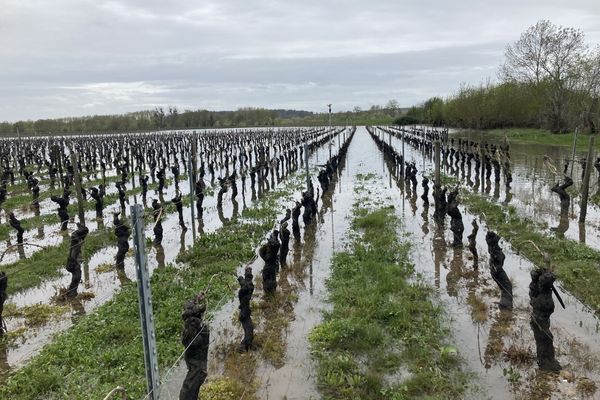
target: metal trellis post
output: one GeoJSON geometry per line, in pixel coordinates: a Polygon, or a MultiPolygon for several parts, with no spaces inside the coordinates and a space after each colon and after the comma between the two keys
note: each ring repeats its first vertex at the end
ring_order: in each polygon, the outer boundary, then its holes
{"type": "Polygon", "coordinates": [[[145,243],[143,219],[143,209],[142,205],[135,204],[130,207],[132,219],[134,238],[134,243],[139,300],[139,309],[144,349],[144,358],[147,382],[148,398],[152,400],[159,400],[159,371],[154,323],[149,272],[147,268],[147,260],[145,248],[145,243]]]}

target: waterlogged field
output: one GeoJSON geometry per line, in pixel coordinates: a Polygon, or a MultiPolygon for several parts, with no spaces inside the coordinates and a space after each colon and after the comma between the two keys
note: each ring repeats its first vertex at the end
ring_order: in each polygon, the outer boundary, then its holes
{"type": "MultiPolygon", "coordinates": [[[[3,141],[6,196],[0,214],[0,267],[8,276],[3,314],[5,329],[0,348],[0,399],[103,399],[114,387],[122,386],[130,399],[147,397],[142,341],[138,312],[133,236],[121,267],[114,261],[119,249],[113,216],[126,200],[123,221],[131,227],[129,204],[145,205],[144,230],[153,297],[158,352],[161,398],[177,398],[187,371],[180,339],[183,302],[208,287],[206,320],[210,328],[206,380],[200,391],[200,399],[458,399],[600,399],[600,292],[597,288],[600,259],[600,209],[591,201],[584,224],[576,223],[580,212],[583,164],[574,163],[568,213],[561,212],[560,200],[549,188],[563,181],[564,160],[570,158],[570,147],[509,142],[508,161],[494,147],[503,138],[472,136],[473,145],[465,145],[460,134],[448,136],[428,128],[371,127],[321,127],[139,134],[118,136],[3,141]],[[78,155],[82,181],[87,197],[82,207],[88,231],[79,261],[82,274],[76,297],[61,297],[72,278],[65,268],[78,218],[75,184],[69,186],[71,152],[78,155]],[[270,292],[263,279],[266,264],[258,250],[297,204],[302,214],[289,242],[289,253],[278,262],[275,292],[270,292]],[[565,308],[554,294],[549,328],[541,331],[532,325],[533,308],[530,302],[531,271],[549,267],[556,276],[555,287],[565,308]],[[462,246],[454,245],[456,216],[438,215],[434,192],[435,141],[441,138],[440,185],[458,190],[457,208],[463,222],[462,246]],[[248,266],[252,270],[255,289],[251,301],[254,341],[251,351],[239,351],[244,332],[240,323],[237,276],[248,266]],[[504,270],[511,284],[510,308],[498,307],[505,290],[492,278],[486,234],[492,230],[500,235],[504,270]],[[61,196],[66,182],[71,192],[67,228],[62,232],[52,195],[61,196]],[[549,338],[561,370],[548,371],[540,361],[540,350],[549,338]],[[90,189],[106,185],[102,218],[98,218],[90,189]],[[152,200],[159,206],[163,238],[156,242],[152,200]],[[494,159],[510,168],[512,180],[495,176],[494,159]],[[308,174],[315,208],[308,219],[304,215],[311,207],[305,195],[308,174]],[[18,230],[9,224],[10,211],[23,227],[23,246],[19,246],[18,230]],[[170,200],[182,194],[181,213],[170,200]],[[120,199],[116,182],[126,183],[120,199]],[[41,192],[36,202],[32,193],[37,185],[41,192]],[[479,230],[469,240],[474,220],[479,230]],[[148,188],[143,189],[143,177],[148,175],[148,188]]],[[[598,172],[592,169],[590,195],[598,191],[598,172]]],[[[586,150],[578,147],[576,160],[583,158],[586,150]]]]}

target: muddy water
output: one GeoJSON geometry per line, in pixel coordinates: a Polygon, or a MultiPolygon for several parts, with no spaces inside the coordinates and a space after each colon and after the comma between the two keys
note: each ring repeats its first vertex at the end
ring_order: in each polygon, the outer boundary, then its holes
{"type": "MultiPolygon", "coordinates": [[[[513,169],[513,179],[512,188],[509,194],[512,198],[509,204],[514,205],[521,215],[528,216],[539,222],[546,222],[552,234],[558,229],[558,234],[563,233],[566,238],[583,241],[596,248],[600,248],[600,209],[597,205],[588,203],[588,211],[585,225],[579,225],[578,220],[580,211],[582,176],[583,171],[581,163],[577,161],[573,166],[572,175],[574,186],[567,190],[572,196],[568,222],[560,224],[560,203],[557,195],[549,190],[557,181],[562,183],[565,160],[572,158],[572,148],[563,146],[511,143],[511,165],[513,169]],[[549,162],[544,161],[545,156],[549,157],[549,162]]],[[[495,183],[491,182],[492,187],[487,196],[493,201],[506,199],[507,191],[505,185],[501,184],[496,188],[495,183]]],[[[598,184],[598,171],[591,165],[592,170],[590,181],[590,196],[600,192],[598,184]]],[[[469,137],[474,141],[494,142],[486,139],[484,135],[474,133],[469,137]]],[[[577,151],[574,159],[579,160],[587,158],[587,151],[577,151]]],[[[465,133],[456,133],[454,137],[464,137],[465,133]]],[[[571,175],[571,164],[567,172],[571,175]]],[[[587,137],[579,139],[587,141],[587,137]]]]}
{"type": "MultiPolygon", "coordinates": [[[[411,257],[416,267],[438,290],[440,297],[449,311],[458,349],[467,362],[468,367],[480,377],[482,392],[473,398],[514,399],[535,399],[600,398],[598,393],[586,398],[576,387],[585,384],[587,377],[600,386],[600,361],[598,357],[600,348],[599,321],[587,308],[576,299],[563,291],[561,295],[566,305],[564,311],[556,301],[556,310],[551,319],[551,328],[558,359],[565,369],[562,376],[540,373],[535,363],[535,343],[529,323],[530,315],[528,288],[530,281],[529,271],[534,270],[534,265],[514,252],[506,243],[500,242],[506,256],[504,267],[513,283],[514,309],[512,313],[500,312],[496,306],[500,293],[489,275],[487,245],[484,238],[487,228],[484,221],[478,220],[480,228],[477,238],[477,246],[480,257],[479,269],[475,270],[470,252],[465,248],[454,249],[447,244],[452,242],[448,220],[445,228],[439,229],[433,221],[433,203],[426,209],[420,198],[422,191],[420,183],[416,193],[401,184],[395,193],[399,213],[404,221],[404,230],[409,233],[413,243],[411,257]]],[[[427,171],[431,169],[430,161],[423,158],[421,153],[405,145],[406,158],[427,171]]],[[[465,227],[464,239],[471,231],[470,223],[475,217],[460,206],[465,227]]],[[[400,142],[392,139],[392,144],[400,151],[400,142]]]]}
{"type": "MultiPolygon", "coordinates": [[[[341,164],[335,184],[319,201],[318,225],[314,223],[304,230],[300,241],[291,239],[287,267],[280,270],[279,291],[285,292],[287,301],[284,305],[290,310],[275,314],[288,320],[288,324],[275,342],[283,344],[283,359],[260,355],[262,351],[236,356],[236,349],[242,338],[241,328],[236,318],[238,299],[227,302],[213,317],[211,324],[211,343],[209,351],[209,379],[224,375],[253,381],[255,395],[261,399],[312,399],[320,397],[316,385],[315,367],[310,356],[308,338],[311,329],[320,322],[323,310],[327,307],[325,281],[329,275],[331,258],[335,251],[339,251],[345,245],[345,235],[348,229],[350,209],[354,201],[353,178],[355,171],[364,165],[359,156],[361,143],[355,143],[356,138],[350,145],[346,161],[341,164]],[[232,355],[239,362],[231,363],[232,355]]],[[[165,383],[162,389],[162,398],[176,398],[186,372],[185,364],[180,362],[164,379],[165,383]]],[[[256,326],[255,341],[261,344],[261,332],[268,328],[273,310],[267,311],[262,315],[255,310],[253,319],[256,326]]],[[[265,263],[258,259],[250,264],[256,279],[265,263]]],[[[255,301],[264,304],[262,289],[258,281],[254,296],[255,301]]],[[[292,206],[290,202],[281,205],[282,209],[292,206]]],[[[243,274],[243,266],[237,273],[243,274]]],[[[362,136],[362,142],[369,138],[362,136]]],[[[313,184],[318,184],[313,178],[313,184]]]]}
{"type": "MultiPolygon", "coordinates": [[[[27,230],[24,235],[24,241],[47,247],[55,246],[63,240],[64,233],[60,231],[59,219],[56,212],[57,205],[49,199],[49,194],[41,195],[39,212],[35,213],[31,206],[16,212],[18,218],[28,218],[37,215],[52,215],[57,222],[49,224],[43,224],[33,229],[27,230]]],[[[223,213],[216,213],[219,219],[205,218],[203,227],[196,224],[199,233],[211,231],[234,216],[234,210],[240,212],[261,193],[257,188],[253,194],[249,175],[244,186],[239,175],[237,180],[239,195],[236,206],[230,201],[231,190],[223,196],[223,213]]],[[[210,214],[217,211],[217,206],[218,177],[229,176],[233,171],[231,164],[229,169],[225,166],[215,167],[215,180],[208,172],[204,178],[207,186],[211,186],[215,196],[206,196],[204,202],[205,215],[210,214]]],[[[15,248],[7,251],[2,260],[0,265],[7,265],[28,257],[39,251],[44,251],[39,247],[25,246],[21,248],[15,248]]],[[[169,202],[176,194],[176,188],[172,180],[160,195],[157,191],[158,183],[149,183],[149,188],[147,196],[148,206],[153,198],[157,198],[162,203],[169,202]]],[[[111,225],[112,219],[112,213],[120,211],[119,201],[106,206],[104,210],[104,225],[111,225]]],[[[329,150],[324,145],[310,156],[311,162],[318,163],[328,157],[329,150]]],[[[94,232],[98,227],[95,217],[95,211],[85,211],[85,218],[90,232],[94,232]]],[[[190,189],[189,182],[186,177],[182,176],[179,183],[179,190],[184,197],[185,202],[189,197],[190,189]]],[[[11,230],[7,241],[0,243],[0,254],[16,241],[16,231],[11,230]]],[[[274,177],[270,174],[265,185],[267,191],[271,186],[279,184],[280,179],[274,177]]],[[[116,194],[117,191],[114,180],[107,183],[106,194],[116,194]]],[[[128,196],[128,204],[133,204],[141,201],[141,194],[128,196]]],[[[128,190],[139,186],[137,171],[135,177],[136,184],[132,184],[131,175],[127,183],[128,190]]],[[[76,229],[75,220],[77,215],[72,215],[68,225],[71,230],[76,229]]],[[[115,169],[106,173],[106,178],[115,178],[117,175],[115,169]]],[[[186,170],[186,166],[179,164],[182,175],[186,170]]],[[[186,235],[186,239],[192,240],[191,230],[186,235]]],[[[98,179],[94,178],[90,180],[97,186],[98,179]]],[[[85,202],[95,203],[90,196],[85,202]]],[[[93,185],[87,185],[84,178],[84,187],[88,188],[93,185]]],[[[77,204],[72,198],[71,204],[77,204]]],[[[189,229],[192,223],[186,223],[189,229]]],[[[125,214],[129,214],[129,206],[125,214]]],[[[152,234],[151,229],[146,234],[152,234]]],[[[303,169],[303,164],[298,166],[303,169]]],[[[145,173],[150,176],[149,171],[145,173]]],[[[165,228],[165,239],[167,232],[165,228]]]]}
{"type": "MultiPolygon", "coordinates": [[[[93,294],[92,299],[76,300],[67,304],[68,310],[64,315],[43,326],[28,327],[22,338],[12,346],[4,349],[0,354],[0,378],[8,370],[20,366],[39,351],[43,345],[51,341],[54,334],[70,327],[81,316],[93,311],[97,307],[110,299],[122,284],[136,279],[134,260],[131,255],[126,257],[124,273],[111,268],[106,271],[106,264],[113,264],[117,250],[116,246],[109,246],[92,255],[89,261],[82,263],[83,277],[83,285],[80,290],[93,294]],[[101,266],[101,272],[96,270],[101,266]]],[[[166,214],[163,220],[164,235],[161,247],[148,246],[148,265],[151,271],[170,263],[175,263],[178,255],[193,243],[191,216],[189,207],[184,207],[184,221],[188,228],[186,232],[180,228],[177,213],[166,214]]],[[[217,195],[206,196],[204,203],[204,219],[201,226],[196,220],[196,229],[199,235],[215,231],[235,215],[239,214],[256,200],[257,193],[253,197],[250,179],[248,177],[242,190],[241,180],[238,181],[238,189],[237,206],[232,203],[230,190],[223,197],[222,213],[217,211],[217,195]]],[[[13,303],[20,307],[40,303],[49,303],[60,287],[64,287],[70,281],[70,274],[63,270],[60,277],[45,281],[38,287],[10,296],[7,303],[13,303]]],[[[329,150],[322,146],[309,157],[309,164],[314,165],[327,158],[329,150]]],[[[6,318],[8,331],[14,331],[25,325],[23,318],[6,318]]],[[[57,223],[54,236],[49,233],[46,238],[48,245],[70,239],[58,232],[59,228],[57,223]]],[[[106,223],[112,225],[112,221],[108,218],[113,210],[117,211],[119,207],[118,203],[106,208],[104,212],[106,223]]],[[[163,199],[168,202],[175,195],[175,186],[165,188],[163,199]]],[[[94,212],[89,212],[85,215],[94,222],[88,224],[91,232],[97,229],[94,212]]],[[[189,196],[189,183],[183,180],[179,185],[182,193],[189,196]]],[[[147,238],[153,237],[152,224],[147,221],[145,232],[147,238]]],[[[275,180],[273,189],[279,186],[284,180],[275,180]]],[[[138,194],[137,199],[131,196],[129,202],[142,201],[138,194]]],[[[155,192],[148,190],[148,200],[152,199],[155,192]]],[[[130,248],[134,248],[131,241],[130,248]]]]}

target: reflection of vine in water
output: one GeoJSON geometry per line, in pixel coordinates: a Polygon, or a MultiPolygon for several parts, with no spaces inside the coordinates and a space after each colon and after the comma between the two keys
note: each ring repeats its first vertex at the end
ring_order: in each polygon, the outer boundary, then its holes
{"type": "MultiPolygon", "coordinates": [[[[44,224],[38,224],[37,231],[36,239],[43,240],[45,236],[44,229],[44,224]]],[[[37,207],[35,207],[34,212],[35,217],[39,217],[40,215],[40,210],[39,206],[37,207]]]]}
{"type": "Polygon", "coordinates": [[[8,344],[5,342],[0,342],[0,382],[4,382],[9,375],[12,369],[8,361],[8,344]]]}
{"type": "MultiPolygon", "coordinates": [[[[186,251],[186,230],[184,230],[182,229],[180,236],[180,247],[179,252],[177,258],[178,258],[184,255],[186,251]]],[[[164,258],[164,250],[163,252],[163,256],[164,258]]],[[[163,258],[163,263],[164,263],[164,259],[163,258]]]]}
{"type": "Polygon", "coordinates": [[[429,209],[429,205],[428,203],[424,203],[423,208],[423,212],[422,210],[421,216],[423,220],[423,224],[421,226],[422,231],[424,235],[424,239],[429,233],[429,220],[428,215],[429,209]]]}
{"type": "Polygon", "coordinates": [[[454,247],[453,250],[453,256],[450,262],[450,267],[448,272],[446,275],[446,286],[447,294],[451,297],[458,298],[458,293],[459,283],[463,275],[463,261],[462,248],[454,247]]]}
{"type": "Polygon", "coordinates": [[[501,358],[504,348],[504,338],[511,334],[515,320],[512,311],[507,309],[498,309],[488,333],[488,342],[484,354],[485,368],[488,369],[493,365],[495,365],[501,358]]]}
{"type": "Polygon", "coordinates": [[[492,183],[490,179],[488,178],[486,178],[485,183],[485,188],[484,192],[488,197],[491,191],[491,187],[492,183]]]}
{"type": "Polygon", "coordinates": [[[495,181],[494,188],[494,192],[492,198],[495,201],[493,202],[497,202],[499,200],[500,196],[500,181],[495,181]]]}
{"type": "Polygon", "coordinates": [[[71,299],[67,299],[72,311],[71,316],[71,320],[74,325],[84,316],[85,316],[86,312],[84,307],[83,302],[80,296],[71,299]]]}
{"type": "Polygon", "coordinates": [[[435,285],[439,290],[440,284],[440,268],[445,258],[446,254],[446,246],[447,246],[444,235],[444,226],[440,224],[436,224],[433,238],[432,243],[434,258],[435,281],[435,285]]]}
{"type": "Polygon", "coordinates": [[[165,254],[163,246],[160,244],[155,244],[154,246],[156,253],[156,259],[158,268],[164,268],[165,266],[165,254]]]}

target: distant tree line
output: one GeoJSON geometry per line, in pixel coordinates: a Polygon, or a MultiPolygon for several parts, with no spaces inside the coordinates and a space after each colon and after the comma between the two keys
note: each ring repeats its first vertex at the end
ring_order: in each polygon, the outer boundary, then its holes
{"type": "MultiPolygon", "coordinates": [[[[158,107],[153,110],[135,112],[119,115],[100,115],[53,119],[46,119],[22,121],[15,123],[4,122],[0,123],[0,134],[5,136],[16,135],[18,129],[20,134],[27,135],[66,135],[84,133],[123,132],[134,132],[156,130],[227,127],[268,126],[273,126],[279,113],[295,113],[290,110],[270,110],[258,108],[241,108],[235,111],[226,111],[190,110],[180,111],[175,107],[158,107]]],[[[298,115],[304,115],[308,112],[298,112],[298,115]]]]}
{"type": "MultiPolygon", "coordinates": [[[[92,116],[21,121],[14,123],[0,122],[0,136],[16,136],[17,132],[23,135],[68,135],[84,133],[130,132],[161,130],[186,129],[219,128],[285,126],[308,126],[327,125],[329,121],[329,113],[315,113],[307,111],[255,108],[241,108],[235,111],[179,110],[175,107],[158,107],[153,110],[135,112],[119,115],[96,115],[92,116]]],[[[351,111],[332,113],[331,120],[333,125],[390,124],[403,113],[396,100],[391,100],[384,106],[373,105],[367,111],[356,107],[351,111]]]]}
{"type": "Polygon", "coordinates": [[[477,86],[462,85],[455,94],[446,99],[434,97],[418,106],[411,107],[396,123],[403,124],[425,123],[479,129],[514,127],[529,127],[544,128],[558,134],[579,128],[596,134],[600,128],[600,46],[592,49],[586,44],[584,34],[581,30],[554,26],[551,22],[543,20],[527,29],[516,42],[508,45],[505,52],[505,60],[499,71],[499,83],[486,82],[477,86]]]}

